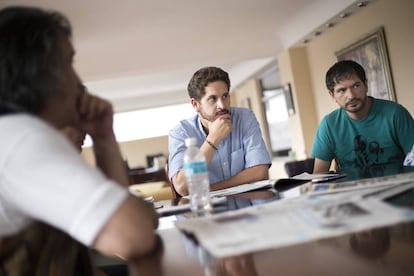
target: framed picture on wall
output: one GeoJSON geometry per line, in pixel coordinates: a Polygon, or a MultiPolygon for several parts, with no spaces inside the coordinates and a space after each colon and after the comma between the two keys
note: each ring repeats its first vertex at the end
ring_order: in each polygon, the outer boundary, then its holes
{"type": "Polygon", "coordinates": [[[383,27],[380,28],[347,46],[335,53],[338,60],[354,60],[363,66],[366,72],[368,87],[368,94],[376,98],[396,101],[396,99],[389,61],[386,45],[385,36],[383,27]]]}

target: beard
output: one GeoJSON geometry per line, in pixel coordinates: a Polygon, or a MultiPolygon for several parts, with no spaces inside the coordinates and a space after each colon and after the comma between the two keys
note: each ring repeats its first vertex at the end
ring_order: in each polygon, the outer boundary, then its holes
{"type": "Polygon", "coordinates": [[[356,113],[364,109],[365,106],[367,101],[367,97],[363,97],[365,98],[355,98],[350,101],[346,103],[344,109],[349,112],[354,113],[356,113]]]}
{"type": "Polygon", "coordinates": [[[227,114],[231,114],[230,110],[228,109],[221,109],[217,111],[214,115],[210,115],[203,111],[205,110],[202,109],[201,108],[199,113],[201,118],[202,117],[205,121],[206,120],[210,122],[214,122],[218,116],[227,114]]]}

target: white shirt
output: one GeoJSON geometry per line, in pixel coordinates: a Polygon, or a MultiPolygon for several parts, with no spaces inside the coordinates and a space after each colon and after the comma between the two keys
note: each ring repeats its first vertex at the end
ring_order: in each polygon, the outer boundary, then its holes
{"type": "Polygon", "coordinates": [[[106,177],[99,171],[85,162],[71,143],[58,131],[40,119],[33,116],[20,114],[0,116],[0,237],[16,233],[34,220],[39,220],[47,223],[68,233],[78,240],[86,245],[91,245],[102,227],[127,196],[127,190],[106,177]]]}

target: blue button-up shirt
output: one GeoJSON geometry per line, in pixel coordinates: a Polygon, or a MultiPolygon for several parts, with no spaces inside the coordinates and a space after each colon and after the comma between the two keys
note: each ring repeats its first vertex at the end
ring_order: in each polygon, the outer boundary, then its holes
{"type": "MultiPolygon", "coordinates": [[[[251,167],[265,164],[271,166],[271,160],[265,145],[258,122],[253,112],[250,109],[231,107],[231,118],[233,129],[229,135],[217,145],[217,149],[208,168],[210,185],[230,178],[245,169],[251,167]]],[[[201,147],[205,140],[207,135],[204,131],[198,114],[189,119],[183,120],[169,132],[169,177],[171,180],[173,176],[178,173],[183,166],[184,151],[186,150],[185,139],[194,136],[197,140],[197,146],[201,147]]]]}

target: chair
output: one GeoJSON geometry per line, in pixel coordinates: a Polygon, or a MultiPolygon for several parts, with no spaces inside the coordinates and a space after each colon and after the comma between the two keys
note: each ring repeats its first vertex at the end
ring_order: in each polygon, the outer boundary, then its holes
{"type": "Polygon", "coordinates": [[[167,181],[170,187],[171,191],[173,195],[173,199],[177,199],[182,197],[175,189],[174,185],[173,184],[170,180],[169,177],[169,172],[168,174],[169,169],[168,165],[168,161],[167,161],[165,166],[165,170],[167,181]]]}
{"type": "Polygon", "coordinates": [[[295,161],[286,162],[284,165],[285,170],[289,178],[290,177],[300,174],[304,172],[311,173],[313,173],[314,163],[315,158],[307,158],[307,159],[295,161]]]}
{"type": "Polygon", "coordinates": [[[152,197],[154,201],[167,200],[169,200],[174,198],[169,185],[166,181],[158,181],[156,182],[149,182],[137,184],[130,185],[129,188],[130,192],[135,195],[143,198],[152,197]]]}

